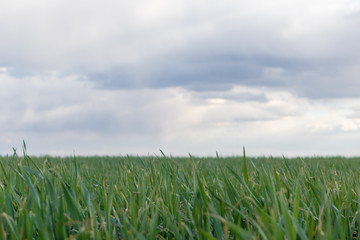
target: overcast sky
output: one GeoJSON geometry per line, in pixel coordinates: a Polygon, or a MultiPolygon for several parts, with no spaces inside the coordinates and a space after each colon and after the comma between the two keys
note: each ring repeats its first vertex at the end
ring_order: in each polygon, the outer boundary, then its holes
{"type": "Polygon", "coordinates": [[[215,156],[216,151],[224,155],[240,155],[244,145],[249,155],[278,155],[297,156],[320,155],[360,155],[360,2],[356,0],[251,0],[226,0],[222,1],[204,0],[139,1],[105,0],[100,1],[40,0],[1,1],[0,14],[0,155],[12,154],[12,146],[21,151],[22,140],[26,140],[29,154],[80,155],[158,154],[161,148],[166,154],[183,155],[215,156]]]}

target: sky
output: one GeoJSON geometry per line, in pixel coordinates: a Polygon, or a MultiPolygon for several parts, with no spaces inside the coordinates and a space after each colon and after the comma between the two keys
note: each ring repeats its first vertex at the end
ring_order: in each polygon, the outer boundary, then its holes
{"type": "Polygon", "coordinates": [[[154,0],[150,1],[98,0],[89,1],[51,0],[12,0],[2,1],[0,11],[0,155],[12,154],[14,146],[20,154],[24,139],[30,155],[160,155],[159,148],[166,154],[177,156],[195,155],[200,156],[215,156],[216,152],[224,156],[241,155],[244,145],[249,156],[299,156],[332,155],[359,156],[360,124],[360,14],[360,2],[356,0],[251,0],[196,0],[154,0]]]}

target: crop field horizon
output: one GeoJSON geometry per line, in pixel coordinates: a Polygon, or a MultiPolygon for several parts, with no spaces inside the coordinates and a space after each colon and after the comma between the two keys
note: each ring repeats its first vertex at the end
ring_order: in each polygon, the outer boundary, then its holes
{"type": "Polygon", "coordinates": [[[27,155],[26,145],[24,143],[23,155],[0,156],[0,239],[360,239],[360,157],[300,157],[296,158],[276,157],[247,157],[244,150],[244,156],[219,157],[173,157],[162,154],[158,156],[80,156],[65,157],[45,156],[38,157],[27,155]]]}

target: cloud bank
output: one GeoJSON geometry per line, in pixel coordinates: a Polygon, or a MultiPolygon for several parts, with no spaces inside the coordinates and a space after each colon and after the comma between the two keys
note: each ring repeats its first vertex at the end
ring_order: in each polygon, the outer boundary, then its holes
{"type": "Polygon", "coordinates": [[[189,152],[202,155],[211,154],[217,150],[226,154],[239,154],[243,145],[250,147],[257,154],[357,154],[355,143],[359,136],[360,48],[358,41],[360,35],[360,3],[350,0],[289,1],[278,0],[269,2],[261,1],[159,1],[80,1],[56,0],[51,2],[39,0],[31,1],[14,0],[3,4],[0,10],[0,101],[0,117],[1,151],[6,152],[23,139],[28,139],[36,154],[68,154],[75,150],[82,154],[152,153],[160,148],[171,153],[183,155],[189,152]]]}
{"type": "Polygon", "coordinates": [[[21,136],[27,141],[33,154],[42,154],[69,155],[74,151],[78,154],[154,154],[160,148],[175,155],[184,155],[190,153],[200,155],[211,155],[217,151],[227,155],[239,154],[244,143],[254,155],[285,154],[292,156],[300,154],[356,154],[355,142],[350,141],[360,135],[359,99],[325,100],[314,100],[297,97],[286,91],[281,91],[265,88],[242,86],[238,85],[226,91],[202,92],[176,87],[153,89],[113,90],[98,89],[78,76],[62,77],[50,74],[45,78],[35,77],[18,79],[4,74],[0,75],[1,88],[0,101],[4,103],[1,107],[0,127],[2,152],[10,152],[9,146],[19,146],[21,136]]]}

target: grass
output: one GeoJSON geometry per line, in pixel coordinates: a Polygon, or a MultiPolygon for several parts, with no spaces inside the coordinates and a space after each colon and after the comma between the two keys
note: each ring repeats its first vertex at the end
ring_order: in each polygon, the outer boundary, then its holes
{"type": "Polygon", "coordinates": [[[245,157],[211,158],[176,158],[168,157],[164,154],[160,157],[151,156],[143,157],[70,157],[66,158],[48,157],[28,157],[24,144],[24,154],[0,157],[0,239],[356,239],[360,238],[359,230],[360,216],[360,159],[336,157],[330,158],[253,158],[245,157]]]}

